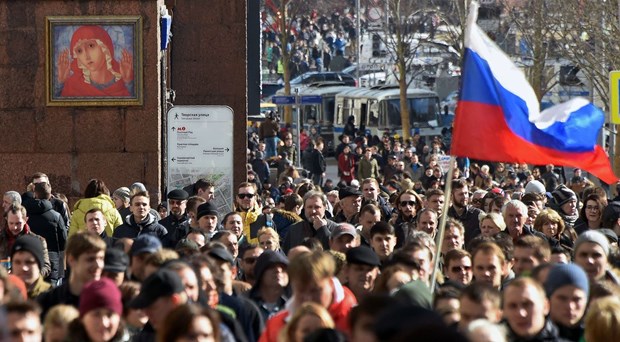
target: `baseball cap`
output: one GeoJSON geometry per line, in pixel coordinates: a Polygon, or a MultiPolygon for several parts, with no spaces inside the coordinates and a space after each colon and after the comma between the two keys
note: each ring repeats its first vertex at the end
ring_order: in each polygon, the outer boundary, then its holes
{"type": "Polygon", "coordinates": [[[330,236],[331,239],[335,239],[343,235],[347,234],[352,236],[355,237],[357,236],[357,231],[353,225],[346,223],[341,223],[336,226],[332,232],[330,236]]]}
{"type": "Polygon", "coordinates": [[[177,293],[182,293],[185,289],[181,279],[174,271],[164,269],[160,269],[145,279],[141,287],[140,294],[129,303],[130,308],[140,309],[149,307],[151,305],[158,299],[162,297],[170,296],[177,293]]]}
{"type": "Polygon", "coordinates": [[[232,264],[234,263],[234,259],[233,255],[224,248],[218,247],[212,247],[207,253],[207,255],[218,260],[224,261],[229,263],[232,264]]]}
{"type": "Polygon", "coordinates": [[[152,235],[148,234],[142,234],[137,237],[134,242],[130,250],[129,255],[131,256],[142,253],[154,253],[162,249],[162,244],[160,240],[156,237],[152,235]]]}

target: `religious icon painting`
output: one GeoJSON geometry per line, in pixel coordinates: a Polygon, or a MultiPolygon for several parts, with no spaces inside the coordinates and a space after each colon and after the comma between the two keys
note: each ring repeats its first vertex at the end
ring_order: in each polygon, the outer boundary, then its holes
{"type": "Polygon", "coordinates": [[[101,16],[57,17],[46,17],[46,103],[50,106],[128,106],[143,105],[142,43],[142,20],[140,16],[101,16]]]}

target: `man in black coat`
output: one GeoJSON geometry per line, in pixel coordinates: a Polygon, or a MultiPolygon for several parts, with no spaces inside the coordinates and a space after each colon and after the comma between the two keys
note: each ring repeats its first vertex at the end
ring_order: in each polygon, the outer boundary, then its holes
{"type": "Polygon", "coordinates": [[[157,218],[150,212],[150,198],[148,192],[144,191],[140,191],[133,195],[130,200],[130,207],[132,211],[132,215],[125,219],[125,222],[114,230],[113,236],[115,239],[128,238],[134,239],[142,234],[150,234],[156,236],[162,241],[168,232],[166,228],[157,222],[157,218]]]}

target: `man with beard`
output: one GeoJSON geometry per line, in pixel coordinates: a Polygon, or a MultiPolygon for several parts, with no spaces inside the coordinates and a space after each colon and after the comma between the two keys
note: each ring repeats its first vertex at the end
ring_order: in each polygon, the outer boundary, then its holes
{"type": "MultiPolygon", "coordinates": [[[[472,239],[480,234],[479,223],[479,216],[482,212],[482,211],[469,205],[469,189],[467,183],[464,179],[457,179],[452,181],[452,187],[451,198],[452,204],[448,210],[448,216],[458,220],[463,223],[465,230],[465,244],[468,244],[472,239]]],[[[525,211],[527,218],[527,208],[525,211]]]]}
{"type": "Polygon", "coordinates": [[[347,263],[345,267],[345,273],[347,280],[346,286],[351,290],[359,302],[371,293],[374,288],[374,284],[379,272],[379,267],[381,263],[378,256],[369,248],[365,246],[360,246],[351,249],[346,252],[346,257],[347,263]]]}
{"type": "Polygon", "coordinates": [[[169,215],[163,219],[158,222],[162,225],[167,229],[169,233],[174,235],[178,227],[188,220],[188,215],[187,217],[186,211],[187,201],[190,195],[185,191],[180,189],[176,189],[169,192],[167,197],[168,199],[168,207],[170,211],[169,215]]]}
{"type": "Polygon", "coordinates": [[[239,185],[236,200],[236,210],[242,217],[244,223],[243,228],[243,233],[248,243],[258,244],[257,234],[260,229],[265,226],[270,226],[275,229],[276,229],[275,225],[266,215],[262,213],[257,203],[258,194],[254,183],[244,182],[239,185]]]}
{"type": "Polygon", "coordinates": [[[305,238],[310,237],[318,239],[322,244],[325,250],[329,249],[329,240],[332,231],[336,228],[337,224],[325,217],[325,212],[327,204],[327,198],[323,193],[315,191],[310,191],[304,195],[304,217],[303,221],[298,222],[290,226],[288,233],[287,233],[282,246],[283,251],[287,254],[290,249],[302,244],[305,238]]]}

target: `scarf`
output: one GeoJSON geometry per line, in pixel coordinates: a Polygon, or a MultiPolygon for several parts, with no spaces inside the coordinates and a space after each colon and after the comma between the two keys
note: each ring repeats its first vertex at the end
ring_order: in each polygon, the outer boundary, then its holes
{"type": "Polygon", "coordinates": [[[7,243],[9,254],[17,238],[18,237],[22,235],[29,234],[30,234],[30,228],[27,223],[26,225],[25,223],[23,230],[19,233],[20,234],[14,235],[10,232],[8,226],[6,229],[7,243]]]}
{"type": "Polygon", "coordinates": [[[243,220],[243,234],[246,238],[247,242],[254,244],[258,243],[258,237],[251,237],[250,232],[250,225],[255,222],[258,218],[259,214],[260,214],[257,208],[253,208],[245,212],[240,212],[243,220]]]}

